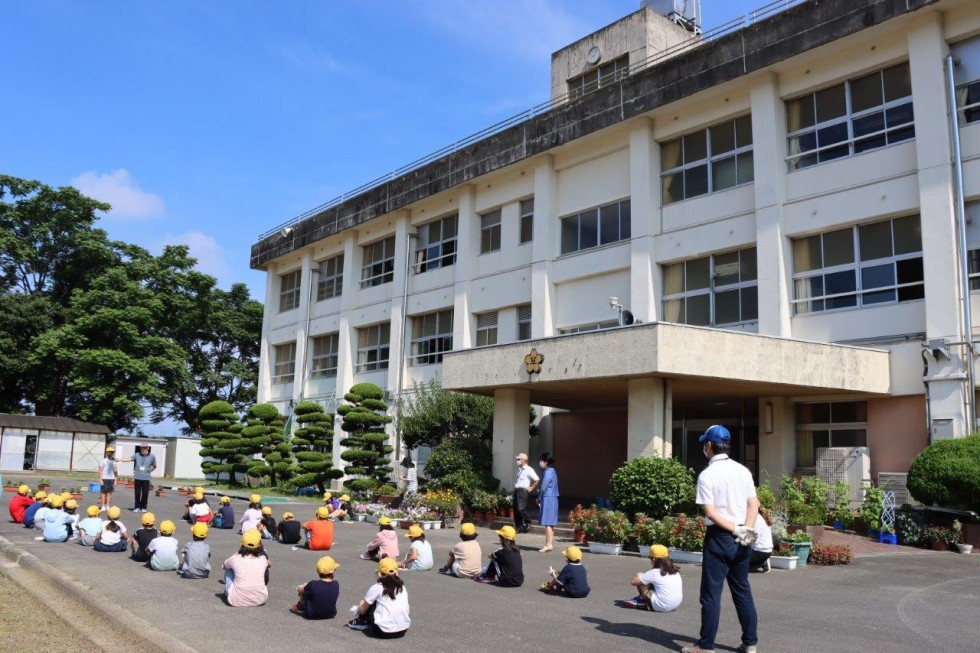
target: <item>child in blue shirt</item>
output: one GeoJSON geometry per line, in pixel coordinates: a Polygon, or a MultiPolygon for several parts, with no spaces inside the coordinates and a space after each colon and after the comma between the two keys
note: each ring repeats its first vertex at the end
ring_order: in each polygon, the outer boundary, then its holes
{"type": "Polygon", "coordinates": [[[235,521],[235,513],[231,505],[231,498],[223,495],[220,499],[220,506],[212,519],[211,526],[223,529],[230,529],[234,527],[235,521]]]}
{"type": "Polygon", "coordinates": [[[56,495],[51,500],[51,508],[44,515],[43,535],[39,538],[34,538],[49,542],[64,542],[68,540],[72,532],[73,516],[61,510],[63,502],[60,496],[56,495]]]}
{"type": "Polygon", "coordinates": [[[93,546],[96,535],[101,532],[104,524],[103,520],[99,517],[100,511],[98,506],[92,505],[87,508],[87,517],[79,521],[77,526],[79,534],[79,539],[78,543],[83,546],[93,546]]]}
{"type": "Polygon", "coordinates": [[[35,528],[35,521],[38,511],[45,507],[49,507],[47,500],[47,493],[43,491],[38,491],[35,496],[35,503],[31,504],[25,511],[23,521],[25,528],[35,528]]]}
{"type": "Polygon", "coordinates": [[[581,562],[583,553],[579,547],[573,545],[566,548],[563,553],[568,562],[560,573],[550,570],[552,580],[541,585],[541,589],[545,591],[558,594],[572,598],[585,598],[591,592],[588,584],[586,571],[581,562]]]}

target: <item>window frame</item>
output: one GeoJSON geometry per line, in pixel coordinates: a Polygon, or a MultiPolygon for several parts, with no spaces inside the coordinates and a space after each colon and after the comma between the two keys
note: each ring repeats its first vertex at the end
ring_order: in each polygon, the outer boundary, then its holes
{"type": "Polygon", "coordinates": [[[311,354],[310,379],[333,378],[337,376],[339,364],[339,332],[311,336],[310,348],[311,354]],[[328,343],[327,352],[318,351],[318,344],[328,343]],[[332,350],[328,345],[332,344],[332,350]]]}
{"type": "Polygon", "coordinates": [[[342,296],[343,284],[344,252],[333,256],[319,261],[318,268],[317,290],[316,301],[318,302],[342,296]],[[329,271],[332,263],[333,271],[329,271]]]}
{"type": "Polygon", "coordinates": [[[618,319],[585,324],[562,328],[558,330],[558,335],[569,335],[588,332],[604,330],[614,328],[621,326],[618,319]]]}
{"type": "Polygon", "coordinates": [[[280,384],[291,383],[295,381],[297,342],[293,341],[274,345],[273,357],[272,384],[280,384]],[[281,360],[281,356],[286,351],[292,352],[288,360],[281,360]]]}
{"type": "Polygon", "coordinates": [[[752,132],[751,113],[747,113],[716,123],[705,128],[676,137],[660,144],[661,158],[661,204],[665,206],[737,187],[754,182],[754,136],[752,132]],[[735,159],[735,184],[716,189],[715,174],[715,166],[729,159],[735,159]],[[703,131],[705,135],[705,156],[691,161],[685,160],[685,141],[703,131]],[[714,152],[712,130],[717,130],[731,125],[733,137],[733,148],[719,153],[714,152]],[[688,195],[687,190],[686,173],[702,167],[706,168],[705,192],[688,195]],[[680,165],[665,169],[664,153],[667,147],[677,142],[680,147],[680,165]],[[682,196],[674,200],[668,191],[669,183],[680,174],[682,196]],[[747,144],[739,145],[740,137],[739,122],[747,119],[749,136],[747,144]],[[743,179],[740,173],[742,165],[746,165],[748,178],[743,179]],[[748,164],[742,164],[747,158],[748,164]]]}
{"type": "Polygon", "coordinates": [[[360,282],[361,289],[379,286],[393,281],[396,246],[396,238],[394,234],[362,246],[362,272],[360,282]],[[373,259],[380,246],[381,259],[373,259]],[[369,251],[373,258],[368,258],[369,251]]]}
{"type": "Polygon", "coordinates": [[[301,302],[302,276],[302,267],[283,274],[278,275],[280,280],[279,307],[278,313],[282,313],[297,309],[301,302]],[[288,286],[289,280],[295,280],[295,286],[288,286]]]}
{"type": "Polygon", "coordinates": [[[355,355],[355,374],[369,373],[387,370],[389,366],[390,356],[390,321],[356,327],[357,333],[357,347],[355,355]],[[362,333],[377,334],[373,342],[363,343],[362,333]],[[372,353],[376,353],[376,358],[370,359],[372,353]]]}
{"type": "Polygon", "coordinates": [[[610,61],[597,65],[591,70],[566,80],[567,94],[569,99],[573,100],[625,78],[630,74],[629,54],[626,53],[610,61]],[[602,70],[612,65],[612,71],[603,74],[602,70]]]}
{"type": "Polygon", "coordinates": [[[758,323],[758,278],[757,245],[724,251],[662,265],[663,286],[661,308],[664,321],[667,321],[667,306],[669,302],[683,301],[684,321],[673,323],[714,328],[727,328],[758,323]],[[716,321],[718,295],[729,293],[738,290],[739,300],[739,320],[720,323],[716,321]],[[717,271],[717,258],[737,253],[739,257],[739,281],[717,285],[717,279],[720,275],[717,271]],[[708,295],[709,319],[708,324],[695,324],[687,320],[687,308],[689,299],[708,295]],[[705,288],[687,289],[687,265],[706,259],[708,263],[708,284],[705,288]],[[684,265],[684,290],[676,293],[667,294],[667,269],[677,265],[684,265]],[[754,318],[745,318],[745,291],[755,289],[755,300],[756,314],[754,318]],[[756,264],[751,278],[742,278],[743,258],[749,251],[753,251],[756,264]]]}
{"type": "Polygon", "coordinates": [[[410,366],[415,367],[442,363],[443,354],[453,350],[453,340],[454,308],[448,308],[412,316],[412,327],[409,362],[410,366]],[[425,319],[434,316],[436,323],[436,332],[431,335],[424,335],[425,319]],[[442,331],[448,318],[448,331],[442,331]]]}
{"type": "Polygon", "coordinates": [[[627,197],[622,199],[599,206],[589,208],[574,214],[567,215],[559,219],[559,258],[581,252],[628,242],[632,238],[631,229],[631,198],[627,197]],[[616,206],[617,216],[617,238],[603,242],[602,218],[603,210],[616,206]],[[582,247],[582,221],[589,213],[594,213],[596,226],[595,233],[596,244],[582,247]],[[565,227],[573,222],[576,226],[576,245],[574,249],[565,250],[565,227]],[[627,207],[625,212],[623,206],[627,207]]]}
{"type": "Polygon", "coordinates": [[[499,315],[498,311],[492,311],[475,315],[476,321],[476,325],[474,342],[476,347],[492,346],[498,344],[498,329],[499,315]]]}
{"type": "MultiPolygon", "coordinates": [[[[813,464],[809,465],[801,464],[801,450],[800,435],[801,431],[817,432],[826,431],[828,435],[828,447],[834,447],[833,438],[834,431],[851,431],[864,430],[864,445],[853,445],[869,448],[868,431],[868,422],[835,422],[833,418],[833,408],[835,404],[865,404],[865,415],[867,419],[867,401],[801,402],[794,404],[794,428],[796,455],[795,468],[807,470],[816,468],[816,445],[811,453],[813,464]],[[828,405],[829,422],[799,422],[797,418],[798,408],[802,405],[828,405]]],[[[850,446],[848,445],[835,445],[839,446],[850,446]]]]}
{"type": "Polygon", "coordinates": [[[519,201],[519,219],[518,223],[519,239],[519,245],[524,245],[533,241],[534,229],[534,197],[519,201]]]}
{"type": "Polygon", "coordinates": [[[414,272],[419,274],[455,265],[458,249],[458,212],[431,221],[420,226],[416,244],[414,272]],[[439,239],[433,242],[429,241],[433,227],[438,225],[439,231],[439,239]],[[453,227],[451,236],[445,236],[446,226],[452,222],[453,227]],[[430,250],[436,250],[439,254],[430,258],[429,254],[430,250]]]}
{"type": "Polygon", "coordinates": [[[480,222],[480,255],[487,254],[501,250],[502,209],[499,207],[479,215],[478,218],[480,222]]]}
{"type": "Polygon", "coordinates": [[[532,339],[532,320],[533,310],[531,304],[517,305],[517,329],[516,333],[518,342],[528,341],[532,339]],[[527,337],[522,337],[522,330],[526,326],[527,337]]]}

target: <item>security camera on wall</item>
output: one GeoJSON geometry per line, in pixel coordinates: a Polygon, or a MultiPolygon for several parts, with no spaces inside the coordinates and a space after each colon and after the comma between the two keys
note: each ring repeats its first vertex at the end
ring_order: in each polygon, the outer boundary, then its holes
{"type": "Polygon", "coordinates": [[[613,296],[609,296],[609,306],[614,309],[618,308],[619,304],[618,297],[613,296]]]}

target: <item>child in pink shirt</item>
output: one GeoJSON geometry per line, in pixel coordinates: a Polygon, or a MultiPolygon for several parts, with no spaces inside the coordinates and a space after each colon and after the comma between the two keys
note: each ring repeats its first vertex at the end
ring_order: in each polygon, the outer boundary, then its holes
{"type": "Polygon", "coordinates": [[[366,552],[360,556],[361,559],[368,560],[379,560],[386,557],[390,557],[396,559],[399,557],[399,550],[397,536],[392,527],[390,518],[386,517],[382,517],[378,519],[379,528],[379,532],[372,541],[368,544],[366,552]]]}

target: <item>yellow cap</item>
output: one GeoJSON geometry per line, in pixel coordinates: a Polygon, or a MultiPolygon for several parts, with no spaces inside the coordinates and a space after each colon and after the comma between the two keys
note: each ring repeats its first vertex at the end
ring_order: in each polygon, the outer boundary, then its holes
{"type": "Polygon", "coordinates": [[[204,499],[204,493],[202,492],[195,492],[193,496],[194,499],[199,501],[204,499]]]}
{"type": "Polygon", "coordinates": [[[35,494],[35,498],[38,502],[47,498],[47,492],[46,492],[42,490],[40,491],[39,491],[35,494]]]}
{"type": "Polygon", "coordinates": [[[159,529],[160,533],[164,535],[172,535],[175,531],[175,525],[173,521],[169,520],[165,520],[160,524],[159,529]]]}
{"type": "Polygon", "coordinates": [[[350,497],[348,494],[344,494],[340,497],[340,501],[344,502],[348,502],[350,501],[350,497]]]}
{"type": "Polygon", "coordinates": [[[660,544],[655,544],[650,547],[649,553],[649,557],[657,559],[660,558],[669,558],[669,553],[668,549],[664,546],[660,544]]]}
{"type": "Polygon", "coordinates": [[[209,530],[208,525],[203,522],[197,522],[192,526],[191,531],[194,537],[203,539],[207,537],[209,530]]]}
{"type": "Polygon", "coordinates": [[[21,484],[18,488],[18,494],[21,495],[25,495],[29,494],[30,490],[29,486],[25,484],[21,484]]]}
{"type": "Polygon", "coordinates": [[[261,503],[262,497],[258,494],[252,494],[249,499],[250,503],[261,503]]]}
{"type": "Polygon", "coordinates": [[[151,526],[156,523],[156,519],[154,513],[150,512],[142,514],[141,521],[142,526],[151,526]]]}
{"type": "Polygon", "coordinates": [[[387,526],[391,525],[391,520],[388,516],[383,516],[378,519],[378,525],[381,526],[387,526]]]}
{"type": "Polygon", "coordinates": [[[61,508],[64,502],[60,495],[54,494],[49,498],[50,503],[53,508],[61,508]]]}
{"type": "Polygon", "coordinates": [[[257,529],[252,529],[247,531],[242,535],[241,542],[242,546],[249,549],[258,549],[261,545],[261,535],[257,529]]]}
{"type": "Polygon", "coordinates": [[[230,497],[226,496],[222,496],[219,501],[222,504],[230,504],[231,500],[230,497]]]}
{"type": "Polygon", "coordinates": [[[194,489],[194,493],[197,494],[201,494],[203,495],[205,491],[205,488],[201,486],[196,486],[194,489]]]}
{"type": "Polygon", "coordinates": [[[388,557],[380,559],[378,566],[378,573],[381,575],[396,575],[398,571],[398,563],[394,558],[388,557]]]}
{"type": "Polygon", "coordinates": [[[66,491],[67,492],[62,492],[60,495],[63,501],[63,502],[67,501],[72,498],[71,493],[66,491]]]}
{"type": "Polygon", "coordinates": [[[330,492],[325,492],[323,495],[323,500],[328,500],[332,498],[332,493],[330,492]]]}
{"type": "Polygon", "coordinates": [[[97,517],[100,512],[99,506],[92,505],[87,508],[86,512],[89,517],[97,517]]]}
{"type": "Polygon", "coordinates": [[[318,574],[332,574],[340,565],[330,556],[323,556],[316,562],[316,569],[318,574]]]}
{"type": "Polygon", "coordinates": [[[115,447],[112,445],[110,445],[105,448],[106,453],[113,452],[115,452],[115,447]]]}
{"type": "Polygon", "coordinates": [[[512,541],[516,540],[516,531],[514,527],[509,525],[505,525],[495,532],[500,536],[507,540],[511,540],[512,541]]]}
{"type": "Polygon", "coordinates": [[[562,553],[569,561],[574,562],[580,562],[582,559],[582,550],[578,546],[572,545],[566,548],[562,553]]]}
{"type": "Polygon", "coordinates": [[[325,519],[329,517],[329,510],[324,506],[319,506],[316,511],[316,517],[320,519],[325,519]]]}
{"type": "Polygon", "coordinates": [[[289,520],[294,518],[294,514],[291,512],[284,512],[283,515],[283,519],[285,520],[289,520]]]}
{"type": "Polygon", "coordinates": [[[107,515],[110,520],[117,520],[121,515],[121,509],[117,506],[112,506],[107,510],[107,515]]]}
{"type": "Polygon", "coordinates": [[[73,499],[69,499],[69,500],[65,502],[65,508],[70,510],[73,509],[77,509],[78,505],[77,501],[73,499]]]}
{"type": "Polygon", "coordinates": [[[410,526],[408,530],[406,537],[411,538],[420,537],[424,534],[423,530],[418,524],[410,526]]]}
{"type": "Polygon", "coordinates": [[[460,535],[476,535],[477,531],[475,525],[471,522],[465,522],[460,527],[460,535]]]}
{"type": "Polygon", "coordinates": [[[273,512],[271,507],[267,506],[264,506],[261,511],[264,516],[267,516],[272,515],[273,512]]]}

